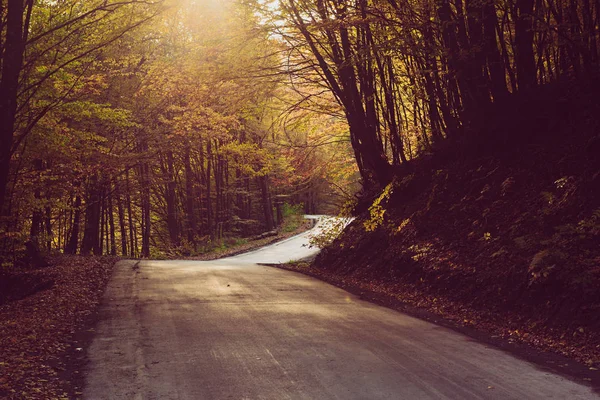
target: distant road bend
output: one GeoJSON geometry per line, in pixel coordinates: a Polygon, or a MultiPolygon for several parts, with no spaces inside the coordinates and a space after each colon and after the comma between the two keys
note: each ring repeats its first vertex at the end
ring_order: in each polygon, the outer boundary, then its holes
{"type": "Polygon", "coordinates": [[[253,252],[215,261],[142,261],[137,269],[134,261],[120,261],[106,292],[94,340],[88,352],[89,357],[84,394],[84,399],[218,399],[600,399],[591,388],[547,371],[504,352],[442,327],[363,301],[343,290],[304,275],[258,264],[283,262],[309,256],[317,251],[308,247],[306,233],[253,252]]]}

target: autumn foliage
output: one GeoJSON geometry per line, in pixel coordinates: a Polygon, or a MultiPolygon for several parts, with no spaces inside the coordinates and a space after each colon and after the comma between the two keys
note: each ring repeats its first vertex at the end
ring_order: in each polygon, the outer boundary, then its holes
{"type": "MultiPolygon", "coordinates": [[[[339,117],[315,114],[294,105],[301,97],[266,70],[278,68],[281,43],[257,28],[259,21],[249,8],[233,3],[140,1],[124,2],[45,2],[1,1],[2,62],[1,112],[2,152],[1,164],[2,220],[0,244],[5,266],[36,263],[44,253],[107,254],[140,257],[198,254],[221,244],[225,237],[250,237],[280,226],[283,205],[303,205],[306,212],[335,210],[343,198],[350,196],[356,177],[345,125],[339,117]]],[[[325,96],[320,102],[332,102],[325,96]]]]}

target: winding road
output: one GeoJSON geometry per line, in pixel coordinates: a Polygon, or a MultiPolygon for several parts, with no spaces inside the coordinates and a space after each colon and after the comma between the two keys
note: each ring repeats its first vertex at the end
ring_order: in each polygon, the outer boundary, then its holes
{"type": "Polygon", "coordinates": [[[318,250],[308,248],[306,233],[253,252],[214,261],[120,261],[105,294],[94,339],[88,351],[89,360],[83,397],[87,399],[282,399],[600,399],[590,387],[551,373],[502,351],[445,328],[363,301],[343,290],[304,275],[258,264],[280,262],[312,255],[318,250]]]}

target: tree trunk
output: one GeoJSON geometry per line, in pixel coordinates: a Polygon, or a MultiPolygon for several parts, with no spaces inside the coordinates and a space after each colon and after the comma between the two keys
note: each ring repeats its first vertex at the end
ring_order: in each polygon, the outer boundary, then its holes
{"type": "Polygon", "coordinates": [[[127,171],[125,176],[126,180],[126,192],[127,210],[129,230],[130,253],[130,257],[135,258],[138,250],[137,247],[135,228],[133,218],[130,183],[129,180],[129,171],[127,171]]]}
{"type": "Polygon", "coordinates": [[[142,224],[142,251],[141,256],[147,258],[150,256],[150,245],[151,223],[150,183],[149,180],[149,168],[147,162],[141,165],[141,182],[142,187],[141,192],[142,224]]]}
{"type": "MultiPolygon", "coordinates": [[[[334,28],[327,27],[323,28],[330,48],[330,55],[333,59],[334,66],[329,65],[322,53],[323,44],[316,43],[303,18],[294,0],[289,0],[287,4],[294,17],[294,21],[317,60],[318,68],[326,80],[331,90],[343,107],[350,129],[351,142],[359,170],[365,187],[378,186],[385,186],[391,178],[391,169],[384,152],[382,143],[377,134],[377,127],[372,118],[372,79],[368,63],[371,55],[357,54],[357,52],[365,51],[363,35],[360,50],[355,49],[357,44],[352,42],[352,38],[365,33],[351,34],[345,25],[338,25],[334,28]],[[359,90],[359,82],[363,82],[359,90]]],[[[342,20],[347,16],[346,4],[342,2],[335,9],[336,17],[342,20]]],[[[316,2],[322,21],[330,21],[327,9],[322,2],[316,2]]],[[[364,6],[365,2],[359,2],[360,7],[364,6]]]]}
{"type": "Polygon", "coordinates": [[[213,215],[212,211],[211,190],[211,172],[212,154],[212,150],[211,139],[207,140],[206,157],[206,210],[207,226],[207,230],[212,236],[213,232],[213,215]]]}
{"type": "Polygon", "coordinates": [[[77,253],[79,233],[80,227],[81,211],[81,207],[82,201],[80,195],[76,195],[74,206],[74,212],[72,226],[69,239],[67,244],[65,248],[65,253],[70,254],[75,254],[77,253]]]}
{"type": "Polygon", "coordinates": [[[263,209],[265,228],[269,231],[274,229],[275,225],[273,215],[273,208],[271,198],[269,191],[268,175],[258,177],[258,181],[261,191],[261,197],[263,209]]]}
{"type": "Polygon", "coordinates": [[[515,57],[517,73],[517,83],[520,91],[527,91],[536,86],[536,71],[533,47],[534,31],[534,18],[533,14],[534,4],[534,0],[517,0],[516,4],[517,12],[517,19],[515,23],[515,57]]]}
{"type": "MultiPolygon", "coordinates": [[[[452,11],[450,5],[449,0],[438,0],[437,7],[438,18],[442,27],[442,37],[444,46],[447,50],[448,66],[450,79],[455,79],[459,94],[454,93],[462,105],[462,109],[458,110],[460,113],[458,118],[464,121],[470,119],[474,113],[475,104],[470,93],[471,91],[467,83],[466,77],[467,73],[464,68],[459,43],[460,31],[458,35],[454,26],[462,27],[464,25],[460,20],[457,24],[452,18],[452,11]]],[[[461,40],[466,41],[466,37],[461,40]]]]}
{"type": "Polygon", "coordinates": [[[198,153],[198,168],[199,166],[198,177],[199,191],[198,196],[200,203],[199,223],[201,232],[205,235],[208,230],[208,224],[207,217],[208,201],[207,197],[209,192],[207,185],[207,178],[205,164],[204,146],[202,142],[199,142],[197,147],[198,153]]]}
{"type": "Polygon", "coordinates": [[[170,241],[172,246],[179,246],[180,242],[178,224],[176,197],[176,183],[175,178],[173,153],[169,150],[166,154],[166,159],[167,167],[165,172],[167,176],[166,178],[167,182],[165,189],[165,200],[167,207],[167,226],[168,228],[170,241]]]}
{"type": "MultiPolygon", "coordinates": [[[[42,200],[41,191],[41,187],[40,189],[41,182],[37,182],[36,187],[34,193],[34,201],[32,217],[31,221],[30,234],[30,241],[39,247],[39,236],[41,231],[42,223],[42,208],[41,204],[42,200]]],[[[43,161],[40,159],[35,159],[33,162],[34,169],[37,173],[39,175],[43,169],[43,161]]]]}
{"type": "Polygon", "coordinates": [[[86,201],[86,208],[84,230],[84,234],[81,247],[81,254],[88,255],[94,252],[94,254],[98,255],[100,240],[101,199],[98,184],[98,178],[95,174],[90,180],[89,184],[88,195],[86,201]]]}
{"type": "Polygon", "coordinates": [[[216,237],[220,238],[219,234],[220,230],[220,225],[222,221],[222,162],[221,157],[219,153],[219,147],[217,142],[215,139],[214,148],[213,167],[213,171],[215,187],[215,224],[217,228],[217,233],[216,237]]]}
{"type": "MultiPolygon", "coordinates": [[[[5,31],[5,40],[3,44],[2,67],[0,82],[0,140],[1,144],[0,149],[0,215],[5,215],[5,197],[9,179],[10,163],[14,133],[20,72],[21,72],[25,47],[25,38],[28,27],[24,26],[25,0],[7,0],[5,31]]],[[[28,1],[28,12],[31,11],[32,3],[28,1]]]]}
{"type": "MultiPolygon", "coordinates": [[[[101,193],[100,210],[100,233],[99,238],[100,236],[99,244],[95,250],[94,248],[94,254],[101,255],[104,253],[104,242],[105,238],[108,239],[106,225],[107,219],[106,210],[106,206],[104,193],[101,193]]],[[[106,240],[107,246],[107,253],[108,251],[108,240],[106,240]]]]}
{"type": "Polygon", "coordinates": [[[125,222],[125,214],[122,202],[121,191],[121,184],[119,180],[117,180],[115,189],[118,215],[119,219],[119,223],[121,244],[121,254],[126,257],[128,253],[127,250],[127,234],[125,222]]]}
{"type": "Polygon", "coordinates": [[[496,32],[497,20],[496,10],[494,4],[494,0],[485,0],[483,7],[483,29],[485,53],[487,61],[488,68],[490,75],[490,88],[494,101],[502,101],[506,98],[508,94],[504,64],[498,49],[496,32]]]}
{"type": "Polygon", "coordinates": [[[185,150],[184,160],[186,193],[186,223],[187,239],[190,244],[195,244],[195,237],[197,228],[196,223],[194,201],[195,200],[194,189],[194,179],[191,165],[190,148],[188,143],[185,150]]]}
{"type": "Polygon", "coordinates": [[[111,247],[110,252],[111,255],[116,256],[117,254],[116,240],[115,225],[113,209],[113,198],[112,187],[111,191],[108,195],[107,200],[107,210],[109,222],[109,226],[110,246],[111,247]]]}
{"type": "Polygon", "coordinates": [[[50,252],[52,248],[52,220],[51,222],[52,213],[50,205],[50,194],[48,193],[47,192],[46,197],[47,204],[45,208],[45,217],[46,239],[46,248],[48,252],[50,252]]]}

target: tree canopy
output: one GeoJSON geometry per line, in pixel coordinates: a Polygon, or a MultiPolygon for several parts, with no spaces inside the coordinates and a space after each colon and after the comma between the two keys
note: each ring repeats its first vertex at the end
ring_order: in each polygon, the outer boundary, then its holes
{"type": "Polygon", "coordinates": [[[298,205],[306,211],[333,210],[353,193],[358,177],[348,158],[350,147],[344,120],[338,115],[313,113],[299,106],[301,96],[270,70],[278,69],[284,44],[261,29],[260,17],[249,6],[232,2],[192,1],[150,1],[48,2],[3,0],[0,7],[2,68],[0,116],[3,154],[0,160],[2,203],[2,254],[14,261],[27,242],[48,251],[88,254],[119,254],[140,257],[195,253],[227,237],[248,237],[274,228],[282,222],[281,208],[298,205]]]}
{"type": "Polygon", "coordinates": [[[417,156],[432,152],[450,142],[474,142],[495,133],[487,122],[514,98],[540,86],[575,77],[595,77],[598,72],[600,5],[586,0],[283,0],[276,2],[253,0],[130,0],[74,1],[0,0],[0,209],[2,213],[2,254],[14,256],[27,242],[50,251],[122,254],[147,257],[171,252],[190,253],[225,237],[247,237],[276,227],[281,221],[281,206],[301,204],[305,212],[332,212],[362,188],[364,192],[382,189],[417,156]]]}

